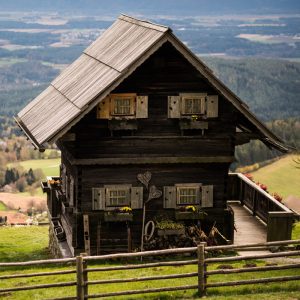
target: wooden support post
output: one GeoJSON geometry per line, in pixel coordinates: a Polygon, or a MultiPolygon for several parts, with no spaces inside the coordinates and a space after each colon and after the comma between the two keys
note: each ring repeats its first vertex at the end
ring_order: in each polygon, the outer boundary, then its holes
{"type": "MultiPolygon", "coordinates": [[[[84,299],[88,299],[88,278],[87,265],[87,261],[83,259],[83,264],[82,262],[83,268],[83,280],[84,284],[83,288],[84,294],[84,299]]],[[[86,253],[82,253],[84,254],[81,254],[81,256],[86,256],[86,253]]]]}
{"type": "MultiPolygon", "coordinates": [[[[141,252],[145,251],[144,250],[144,231],[146,212],[146,205],[144,202],[143,207],[143,212],[142,227],[141,243],[141,252]]],[[[141,257],[141,262],[142,260],[142,255],[141,257]]]]}
{"type": "Polygon", "coordinates": [[[253,205],[253,207],[252,214],[254,218],[256,215],[257,208],[258,204],[257,199],[257,194],[256,190],[251,187],[247,187],[252,189],[251,194],[251,198],[253,205]]]}
{"type": "Polygon", "coordinates": [[[81,253],[79,257],[78,255],[76,258],[76,264],[77,284],[77,299],[80,300],[84,300],[88,294],[88,274],[86,270],[87,270],[87,261],[83,259],[85,258],[83,257],[87,255],[86,253],[81,253]]]}
{"type": "Polygon", "coordinates": [[[200,243],[197,247],[198,265],[198,293],[199,297],[201,297],[205,296],[206,292],[206,287],[205,268],[205,247],[206,243],[200,243]]]}
{"type": "Polygon", "coordinates": [[[90,242],[89,225],[89,216],[87,215],[83,215],[84,234],[84,239],[85,251],[87,255],[88,255],[92,254],[90,252],[90,242]]]}
{"type": "Polygon", "coordinates": [[[81,256],[77,256],[76,259],[76,264],[77,282],[77,300],[84,300],[84,271],[83,273],[84,268],[83,261],[83,257],[81,256]]]}
{"type": "Polygon", "coordinates": [[[132,252],[132,242],[131,233],[131,229],[129,224],[127,224],[127,239],[128,249],[128,253],[132,252]]]}
{"type": "Polygon", "coordinates": [[[96,243],[97,241],[96,254],[99,255],[100,255],[101,239],[101,221],[98,221],[97,228],[97,239],[96,243]]]}

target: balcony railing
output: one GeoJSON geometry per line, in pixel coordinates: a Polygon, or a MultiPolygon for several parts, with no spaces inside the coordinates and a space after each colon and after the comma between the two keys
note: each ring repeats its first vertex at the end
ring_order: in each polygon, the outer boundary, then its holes
{"type": "Polygon", "coordinates": [[[252,212],[253,216],[259,217],[267,226],[267,241],[286,240],[291,239],[292,226],[294,218],[294,214],[291,210],[281,203],[245,176],[239,173],[229,174],[228,195],[228,199],[233,200],[238,200],[252,212]]]}

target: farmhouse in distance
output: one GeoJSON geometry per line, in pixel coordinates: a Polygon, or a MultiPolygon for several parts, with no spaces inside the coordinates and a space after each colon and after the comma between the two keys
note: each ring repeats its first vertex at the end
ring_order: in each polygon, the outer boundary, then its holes
{"type": "Polygon", "coordinates": [[[47,193],[47,201],[51,223],[50,242],[53,253],[57,255],[75,255],[86,251],[91,255],[110,252],[131,251],[140,247],[145,224],[162,219],[180,222],[187,226],[194,223],[206,232],[214,223],[224,237],[233,242],[234,236],[234,216],[228,205],[229,166],[234,160],[234,150],[236,145],[244,144],[253,139],[259,139],[268,146],[284,152],[288,150],[281,139],[276,136],[250,112],[246,104],[213,75],[212,71],[175,36],[170,28],[122,15],[35,99],[19,112],[15,120],[37,149],[43,151],[48,143],[56,143],[62,154],[60,176],[43,183],[43,188],[47,193]]]}

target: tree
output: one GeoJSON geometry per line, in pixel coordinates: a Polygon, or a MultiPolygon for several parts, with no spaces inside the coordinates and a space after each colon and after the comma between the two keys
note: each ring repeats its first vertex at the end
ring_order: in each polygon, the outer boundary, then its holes
{"type": "Polygon", "coordinates": [[[27,182],[25,176],[23,176],[19,178],[16,182],[16,187],[19,192],[24,192],[27,185],[27,182]]]}
{"type": "Polygon", "coordinates": [[[26,180],[28,185],[32,185],[36,180],[34,173],[31,167],[28,172],[28,173],[25,174],[26,180]]]}

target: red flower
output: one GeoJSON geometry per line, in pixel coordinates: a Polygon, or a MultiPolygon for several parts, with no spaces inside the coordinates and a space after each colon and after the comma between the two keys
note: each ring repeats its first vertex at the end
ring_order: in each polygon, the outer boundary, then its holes
{"type": "Polygon", "coordinates": [[[249,180],[253,181],[253,178],[252,174],[248,173],[246,173],[243,175],[249,179],[249,180]]]}
{"type": "Polygon", "coordinates": [[[277,201],[282,202],[283,199],[282,196],[278,195],[280,194],[274,193],[273,196],[277,201]]]}

